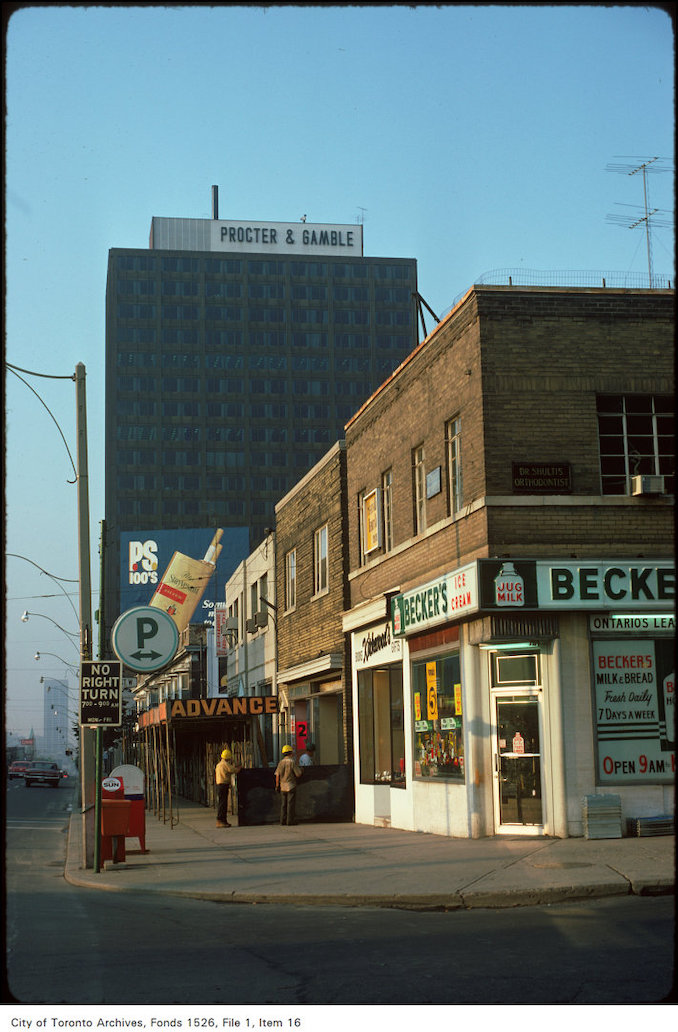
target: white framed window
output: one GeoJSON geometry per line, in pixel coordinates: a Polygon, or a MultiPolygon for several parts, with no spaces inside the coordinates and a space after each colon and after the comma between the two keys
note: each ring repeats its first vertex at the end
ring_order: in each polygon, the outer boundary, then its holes
{"type": "Polygon", "coordinates": [[[328,590],[328,527],[326,525],[315,531],[314,538],[314,595],[321,594],[328,590]]]}
{"type": "Polygon", "coordinates": [[[293,610],[296,606],[296,588],[297,566],[297,556],[296,549],[292,549],[285,555],[285,607],[286,611],[293,610]]]}
{"type": "Polygon", "coordinates": [[[383,544],[385,553],[391,551],[393,547],[393,526],[392,511],[393,499],[392,495],[393,483],[392,469],[388,469],[382,475],[382,508],[383,530],[383,544]]]}
{"type": "Polygon", "coordinates": [[[455,515],[462,508],[462,472],[461,449],[461,418],[457,416],[447,422],[445,432],[447,463],[449,508],[450,515],[455,515]]]}
{"type": "Polygon", "coordinates": [[[363,555],[367,557],[376,550],[381,547],[382,541],[381,502],[379,489],[375,489],[365,493],[362,499],[362,545],[363,555]]]}
{"type": "Polygon", "coordinates": [[[424,453],[424,447],[421,445],[414,449],[412,454],[413,470],[414,514],[414,531],[416,535],[423,533],[426,528],[426,483],[424,453]]]}

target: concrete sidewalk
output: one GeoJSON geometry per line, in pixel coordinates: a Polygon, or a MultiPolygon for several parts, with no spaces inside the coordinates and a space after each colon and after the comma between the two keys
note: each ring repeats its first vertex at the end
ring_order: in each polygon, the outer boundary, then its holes
{"type": "Polygon", "coordinates": [[[673,894],[675,887],[674,836],[596,840],[535,838],[514,835],[470,840],[349,823],[238,827],[236,817],[229,817],[232,828],[216,829],[214,811],[184,800],[176,800],[173,824],[146,813],[146,854],[140,852],[138,839],[127,839],[125,864],[106,864],[99,874],[81,867],[81,814],[71,817],[65,877],[71,884],[108,891],[163,894],[233,903],[282,903],[436,909],[511,907],[631,894],[644,895],[673,894]]]}

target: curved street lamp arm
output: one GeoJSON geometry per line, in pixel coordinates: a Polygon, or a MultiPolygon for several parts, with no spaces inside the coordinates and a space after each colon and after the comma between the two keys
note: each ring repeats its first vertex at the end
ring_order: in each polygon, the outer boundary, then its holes
{"type": "Polygon", "coordinates": [[[24,622],[27,622],[30,616],[39,617],[47,620],[50,622],[66,635],[72,646],[78,651],[80,650],[73,639],[78,639],[79,636],[76,633],[68,631],[50,617],[43,614],[32,613],[26,610],[20,619],[24,622]]]}
{"type": "Polygon", "coordinates": [[[59,580],[68,581],[72,583],[78,583],[77,580],[72,580],[64,578],[58,578],[45,570],[38,564],[24,556],[13,553],[6,553],[7,557],[16,557],[28,562],[52,579],[55,582],[67,599],[73,611],[77,621],[78,617],[78,613],[72,600],[59,580]]]}
{"type": "MultiPolygon", "coordinates": [[[[31,390],[45,408],[55,424],[66,448],[75,476],[75,480],[67,482],[72,483],[77,482],[77,470],[72,455],[60,426],[52,412],[38,393],[23,377],[19,375],[17,368],[8,363],[5,363],[7,368],[31,390]]],[[[48,377],[46,378],[74,379],[74,376],[62,377],[48,377]]],[[[39,375],[43,376],[46,374],[30,373],[30,375],[39,375]]],[[[20,370],[23,372],[31,372],[26,370],[20,370]]]]}

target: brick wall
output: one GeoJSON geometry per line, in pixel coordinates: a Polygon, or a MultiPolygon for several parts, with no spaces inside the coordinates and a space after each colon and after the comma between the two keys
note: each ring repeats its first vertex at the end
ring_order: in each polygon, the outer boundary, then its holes
{"type": "Polygon", "coordinates": [[[507,505],[482,508],[486,498],[511,497],[513,461],[571,463],[574,496],[600,497],[596,395],[600,393],[673,393],[673,292],[574,289],[477,287],[448,317],[346,427],[349,561],[352,606],[393,586],[404,588],[484,555],[672,555],[673,507],[669,499],[620,499],[620,505],[544,506],[507,505]],[[382,473],[392,468],[394,551],[360,567],[358,495],[380,485],[382,473]],[[424,445],[426,473],[441,465],[444,491],[427,501],[427,534],[414,539],[412,449],[424,445]],[[450,519],[446,483],[445,422],[459,413],[461,418],[464,509],[461,518],[450,519]]]}
{"type": "Polygon", "coordinates": [[[337,444],[305,479],[276,506],[277,562],[277,596],[279,600],[278,635],[279,667],[296,666],[316,657],[319,651],[340,651],[343,644],[341,617],[345,599],[343,550],[345,523],[342,497],[345,492],[345,448],[337,444]],[[317,598],[313,598],[314,555],[313,546],[315,532],[326,523],[328,527],[328,592],[317,598]],[[293,547],[297,550],[297,564],[296,609],[285,613],[285,556],[293,547]]]}
{"type": "Polygon", "coordinates": [[[351,721],[351,702],[348,646],[342,628],[342,615],[347,603],[346,574],[346,455],[344,443],[339,441],[299,484],[276,505],[276,591],[279,602],[277,619],[278,639],[278,667],[280,671],[315,660],[319,653],[340,653],[344,658],[341,680],[344,716],[344,738],[346,754],[350,759],[351,721]],[[314,574],[314,537],[316,530],[326,524],[328,528],[328,592],[313,598],[314,574]],[[285,611],[285,556],[296,547],[297,568],[296,605],[292,611],[285,611]]]}

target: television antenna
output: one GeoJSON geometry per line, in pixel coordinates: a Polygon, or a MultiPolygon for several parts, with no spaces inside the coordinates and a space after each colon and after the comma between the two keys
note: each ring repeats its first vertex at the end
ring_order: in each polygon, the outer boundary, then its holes
{"type": "Polygon", "coordinates": [[[364,225],[367,209],[363,207],[359,206],[358,207],[359,214],[356,217],[356,223],[360,225],[364,225]]]}
{"type": "MultiPolygon", "coordinates": [[[[630,176],[642,174],[643,188],[643,214],[639,214],[636,206],[636,215],[608,214],[606,220],[632,230],[643,223],[645,227],[649,282],[650,289],[653,284],[652,263],[651,224],[663,228],[672,228],[673,224],[670,211],[657,208],[650,208],[647,175],[674,171],[669,167],[659,164],[667,159],[656,157],[647,158],[632,156],[617,156],[620,163],[607,164],[606,170],[630,176]]],[[[618,206],[635,207],[617,201],[618,206]]]]}

